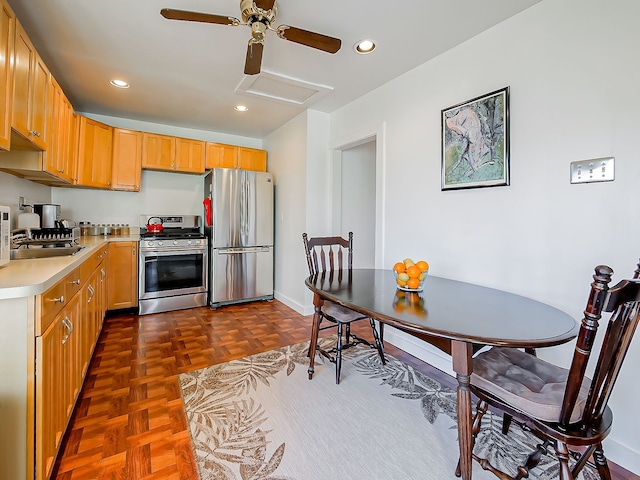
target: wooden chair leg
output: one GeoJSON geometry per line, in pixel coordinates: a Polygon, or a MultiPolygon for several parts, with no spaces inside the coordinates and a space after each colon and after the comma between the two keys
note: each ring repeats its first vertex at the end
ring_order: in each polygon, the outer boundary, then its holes
{"type": "MultiPolygon", "coordinates": [[[[336,353],[336,384],[340,384],[340,378],[342,358],[342,348],[343,344],[342,339],[342,334],[343,324],[338,322],[338,330],[337,334],[338,336],[337,340],[336,353]]],[[[349,326],[347,323],[347,329],[349,326]]]]}
{"type": "Polygon", "coordinates": [[[556,440],[555,447],[556,456],[559,463],[559,478],[562,480],[574,480],[572,473],[569,466],[569,452],[566,444],[556,440]]]}
{"type": "Polygon", "coordinates": [[[369,318],[370,323],[372,330],[375,342],[376,347],[383,365],[387,364],[386,363],[386,358],[385,360],[383,345],[379,336],[376,328],[375,321],[373,318],[369,318]]]}
{"type": "Polygon", "coordinates": [[[502,434],[506,435],[508,434],[512,419],[512,416],[507,413],[504,413],[503,415],[502,434]]]}
{"type": "Polygon", "coordinates": [[[605,455],[601,443],[596,446],[593,456],[594,462],[596,466],[598,472],[602,480],[611,480],[611,475],[605,455]]]}

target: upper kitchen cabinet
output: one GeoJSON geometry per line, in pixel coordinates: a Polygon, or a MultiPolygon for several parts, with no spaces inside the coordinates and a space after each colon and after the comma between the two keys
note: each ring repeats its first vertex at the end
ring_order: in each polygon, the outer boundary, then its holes
{"type": "Polygon", "coordinates": [[[77,139],[74,109],[62,90],[51,74],[49,113],[49,124],[48,129],[49,135],[47,151],[44,152],[44,170],[72,185],[76,179],[76,158],[77,139]]]}
{"type": "Polygon", "coordinates": [[[82,186],[109,189],[111,188],[112,160],[113,134],[113,127],[83,116],[79,116],[78,165],[77,185],[82,186]]]}
{"type": "Polygon", "coordinates": [[[175,162],[176,141],[175,137],[163,135],[144,132],[142,142],[142,169],[167,170],[174,170],[175,162]]]}
{"type": "Polygon", "coordinates": [[[263,150],[224,144],[209,142],[206,145],[206,169],[219,168],[231,168],[261,171],[266,171],[267,167],[267,152],[263,150]]]}
{"type": "Polygon", "coordinates": [[[20,137],[12,139],[12,148],[34,148],[38,150],[46,150],[48,137],[46,130],[47,122],[47,110],[49,98],[50,74],[48,69],[38,54],[19,21],[16,18],[15,23],[13,98],[12,128],[20,137]]]}
{"type": "Polygon", "coordinates": [[[12,61],[14,54],[15,21],[15,15],[5,0],[0,0],[0,95],[3,100],[3,109],[0,115],[0,150],[9,150],[10,146],[11,135],[13,84],[13,76],[12,61]]]}
{"type": "Polygon", "coordinates": [[[114,128],[113,135],[112,190],[139,191],[141,182],[142,146],[142,142],[143,136],[142,132],[117,128],[114,128]]]}
{"type": "Polygon", "coordinates": [[[175,166],[174,170],[185,173],[204,173],[205,167],[205,143],[204,141],[181,138],[176,138],[176,145],[175,166]]]}
{"type": "Polygon", "coordinates": [[[238,160],[238,168],[266,172],[267,168],[267,152],[263,150],[244,147],[239,147],[238,160]]]}

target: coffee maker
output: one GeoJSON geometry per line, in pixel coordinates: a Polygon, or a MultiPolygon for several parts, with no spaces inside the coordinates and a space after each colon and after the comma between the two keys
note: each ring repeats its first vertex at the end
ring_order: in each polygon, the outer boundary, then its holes
{"type": "Polygon", "coordinates": [[[59,228],[60,226],[61,209],[60,205],[52,204],[34,204],[33,209],[34,213],[38,214],[40,218],[40,226],[42,229],[49,228],[59,228]]]}

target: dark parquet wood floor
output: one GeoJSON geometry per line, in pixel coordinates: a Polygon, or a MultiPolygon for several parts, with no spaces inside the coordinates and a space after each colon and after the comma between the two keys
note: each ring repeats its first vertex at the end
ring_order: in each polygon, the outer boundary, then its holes
{"type": "MultiPolygon", "coordinates": [[[[146,316],[126,315],[107,319],[94,354],[86,380],[61,449],[53,477],[59,480],[197,480],[177,378],[177,374],[308,340],[310,333],[311,317],[304,317],[276,300],[224,307],[214,310],[206,307],[146,316]]],[[[452,378],[386,343],[385,350],[398,358],[452,386],[456,383],[452,378]]],[[[613,465],[613,480],[640,480],[637,476],[613,465]]],[[[371,330],[366,321],[354,327],[355,333],[367,337],[371,330]]]]}

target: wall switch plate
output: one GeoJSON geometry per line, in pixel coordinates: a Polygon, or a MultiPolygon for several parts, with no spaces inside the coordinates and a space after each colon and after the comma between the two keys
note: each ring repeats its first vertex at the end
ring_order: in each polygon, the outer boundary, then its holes
{"type": "Polygon", "coordinates": [[[602,158],[578,161],[571,162],[570,167],[571,173],[570,180],[572,184],[579,183],[584,183],[610,181],[614,181],[614,157],[608,157],[606,158],[602,158]]]}
{"type": "Polygon", "coordinates": [[[19,209],[20,211],[24,211],[25,210],[26,198],[22,196],[20,196],[19,199],[19,209]]]}

